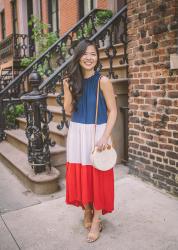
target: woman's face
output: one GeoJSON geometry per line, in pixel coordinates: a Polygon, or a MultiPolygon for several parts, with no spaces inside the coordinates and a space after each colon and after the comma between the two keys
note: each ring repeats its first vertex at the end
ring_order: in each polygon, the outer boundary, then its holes
{"type": "Polygon", "coordinates": [[[80,59],[79,63],[80,65],[83,69],[88,71],[93,70],[97,63],[98,58],[97,57],[97,53],[95,47],[93,45],[89,45],[86,50],[85,52],[80,59]]]}

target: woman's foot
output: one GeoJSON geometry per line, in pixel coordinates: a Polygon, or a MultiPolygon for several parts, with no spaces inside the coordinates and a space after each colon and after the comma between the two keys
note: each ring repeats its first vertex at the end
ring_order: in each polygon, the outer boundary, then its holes
{"type": "Polygon", "coordinates": [[[85,209],[84,214],[84,221],[83,222],[84,226],[86,229],[90,229],[92,224],[93,214],[93,210],[91,209],[85,209]]]}
{"type": "Polygon", "coordinates": [[[89,234],[88,232],[87,242],[90,243],[96,241],[100,236],[100,232],[102,231],[103,227],[101,220],[102,219],[97,218],[97,219],[94,218],[92,222],[91,228],[89,234]]]}

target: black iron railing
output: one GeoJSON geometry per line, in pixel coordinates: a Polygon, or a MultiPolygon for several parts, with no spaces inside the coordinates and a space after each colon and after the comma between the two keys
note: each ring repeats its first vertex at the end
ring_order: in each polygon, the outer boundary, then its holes
{"type": "MultiPolygon", "coordinates": [[[[124,52],[122,57],[120,60],[120,65],[127,65],[127,56],[126,52],[127,40],[127,31],[126,27],[127,23],[126,20],[127,18],[126,13],[127,7],[125,6],[105,25],[94,35],[90,39],[91,41],[95,41],[98,46],[105,46],[105,53],[109,61],[109,65],[108,76],[111,78],[116,78],[119,76],[114,73],[113,65],[113,61],[117,53],[115,46],[115,44],[122,43],[124,48],[124,52]]],[[[32,109],[30,105],[30,109],[26,108],[27,125],[26,132],[30,131],[28,140],[29,144],[29,151],[28,155],[33,163],[31,164],[36,164],[36,155],[38,155],[38,150],[36,153],[36,144],[33,146],[31,142],[31,138],[37,142],[42,146],[40,148],[43,152],[42,156],[38,162],[34,167],[42,166],[44,164],[48,165],[49,159],[50,161],[49,147],[51,144],[51,140],[42,142],[41,138],[45,138],[49,136],[48,124],[51,120],[52,117],[51,112],[48,111],[48,115],[50,118],[45,122],[43,118],[43,112],[39,113],[35,120],[41,121],[39,126],[34,126],[35,122],[33,118],[34,114],[30,116],[32,109]],[[47,128],[44,133],[42,130],[43,127],[47,128]],[[46,163],[42,162],[45,158],[46,163]],[[47,149],[45,154],[44,148],[47,149]]],[[[59,83],[61,90],[59,94],[56,98],[57,102],[62,108],[62,120],[60,124],[57,125],[58,129],[62,129],[65,124],[68,128],[68,123],[64,109],[63,102],[63,97],[64,93],[63,82],[64,77],[68,74],[69,65],[72,60],[72,56],[68,59],[57,69],[40,85],[38,89],[39,93],[45,92],[44,94],[51,92],[55,93],[57,83],[59,83]]],[[[36,104],[39,108],[42,103],[40,100],[41,96],[36,100],[36,104]]],[[[44,105],[46,111],[46,103],[42,105],[44,105]]],[[[30,97],[32,94],[30,92],[30,97]]]]}
{"type": "Polygon", "coordinates": [[[107,10],[93,9],[88,15],[84,17],[71,29],[62,37],[57,41],[43,54],[31,64],[18,76],[6,87],[0,93],[0,99],[5,98],[11,98],[11,92],[15,86],[20,85],[21,92],[18,93],[18,96],[21,96],[24,92],[28,92],[28,89],[26,89],[26,83],[28,82],[28,78],[31,72],[35,69],[41,75],[43,80],[47,78],[52,75],[56,68],[60,66],[73,54],[73,50],[78,40],[79,40],[85,37],[90,37],[97,32],[96,14],[100,11],[105,11],[107,10]]]}
{"type": "Polygon", "coordinates": [[[28,55],[32,53],[30,52],[35,50],[31,47],[29,43],[29,39],[28,35],[24,34],[12,34],[9,36],[1,42],[0,43],[0,60],[1,60],[12,55],[13,59],[18,60],[30,56],[28,55]]]}
{"type": "MultiPolygon", "coordinates": [[[[22,99],[25,103],[25,114],[27,118],[27,126],[26,131],[29,144],[29,162],[31,162],[37,166],[42,166],[39,171],[40,172],[44,170],[43,166],[49,163],[50,159],[49,154],[49,147],[51,144],[49,137],[49,133],[48,124],[52,117],[46,106],[46,96],[42,96],[50,92],[55,93],[57,84],[58,82],[60,87],[60,92],[56,99],[57,103],[62,107],[62,112],[63,116],[62,121],[58,125],[58,129],[62,129],[64,125],[68,126],[68,124],[63,106],[63,79],[68,73],[70,61],[71,63],[74,48],[80,39],[87,37],[92,41],[95,41],[98,47],[104,47],[105,55],[109,62],[108,77],[112,78],[116,78],[120,77],[114,71],[113,61],[116,56],[117,52],[115,45],[119,43],[123,44],[123,53],[120,58],[119,62],[120,66],[127,66],[127,56],[126,52],[127,44],[127,14],[126,16],[127,7],[125,6],[101,28],[97,31],[97,26],[95,21],[96,15],[99,10],[93,10],[85,17],[80,20],[76,26],[67,33],[53,45],[41,56],[28,67],[7,86],[0,92],[0,141],[5,138],[5,131],[6,126],[4,114],[4,110],[9,102],[14,103],[19,101],[22,94],[30,91],[29,80],[30,74],[34,71],[40,73],[42,69],[43,74],[40,80],[42,83],[37,90],[36,86],[29,94],[23,95],[22,99]],[[15,92],[15,96],[11,94],[15,92]],[[38,154],[38,161],[36,158],[38,154]]],[[[36,79],[30,79],[35,81],[36,79]]]]}
{"type": "MultiPolygon", "coordinates": [[[[52,116],[51,112],[47,109],[46,100],[47,96],[46,94],[50,92],[55,93],[57,83],[59,83],[61,90],[57,98],[57,102],[62,108],[63,119],[59,125],[58,123],[58,129],[62,129],[65,124],[68,128],[68,121],[67,121],[63,105],[63,80],[66,75],[69,69],[69,65],[73,57],[71,56],[46,79],[43,82],[38,88],[36,84],[40,84],[41,78],[38,79],[39,74],[33,72],[30,76],[31,81],[35,82],[35,88],[28,94],[21,97],[25,105],[25,113],[27,120],[26,134],[28,139],[28,155],[29,161],[37,174],[37,172],[46,171],[44,166],[49,165],[50,159],[49,146],[54,145],[49,138],[49,130],[48,123],[52,120],[52,116]]],[[[117,52],[115,44],[122,43],[124,48],[124,52],[120,59],[120,65],[127,65],[127,59],[126,48],[127,44],[126,13],[127,8],[124,7],[105,25],[90,38],[91,41],[95,41],[97,45],[105,48],[105,54],[109,61],[109,65],[108,76],[111,78],[116,78],[120,77],[114,72],[113,61],[116,56],[117,52]]]]}
{"type": "MultiPolygon", "coordinates": [[[[119,76],[114,72],[113,61],[117,53],[115,45],[119,43],[123,44],[123,54],[119,61],[120,65],[125,66],[127,72],[127,65],[128,61],[127,56],[127,6],[124,6],[115,16],[90,38],[91,41],[95,41],[98,47],[105,47],[104,51],[109,61],[109,68],[107,74],[109,78],[118,78],[119,76]]],[[[63,118],[61,122],[58,126],[58,129],[63,129],[64,125],[69,126],[67,121],[66,116],[63,105],[63,97],[64,93],[63,86],[63,79],[68,73],[69,66],[72,60],[72,56],[68,59],[58,68],[40,85],[39,90],[48,93],[56,93],[56,86],[58,82],[61,90],[59,94],[56,98],[57,103],[62,107],[62,116],[63,118]]]]}
{"type": "MultiPolygon", "coordinates": [[[[4,113],[4,109],[7,109],[8,102],[15,104],[15,102],[19,102],[21,96],[31,90],[29,84],[29,76],[34,70],[40,74],[43,81],[48,78],[50,79],[54,72],[62,65],[72,56],[74,48],[79,40],[86,37],[90,37],[97,32],[97,13],[101,11],[106,11],[108,10],[94,9],[89,14],[84,17],[71,29],[62,37],[57,41],[43,54],[31,64],[20,74],[8,84],[2,86],[0,93],[0,141],[4,139],[4,130],[6,127],[4,113]]],[[[15,38],[9,37],[8,43],[9,49],[8,53],[12,52],[11,50],[14,39],[15,38]]],[[[24,51],[20,53],[20,57],[26,56],[26,45],[24,45],[24,51]]],[[[15,47],[16,51],[20,50],[21,46],[17,42],[17,36],[15,40],[17,45],[15,47]]],[[[1,49],[5,48],[5,43],[1,43],[1,49]]],[[[23,41],[25,41],[25,37],[22,37],[23,41]]]]}
{"type": "Polygon", "coordinates": [[[4,68],[1,72],[0,79],[0,91],[3,89],[9,84],[13,77],[12,74],[12,67],[8,68],[7,67],[4,71],[4,68]]]}

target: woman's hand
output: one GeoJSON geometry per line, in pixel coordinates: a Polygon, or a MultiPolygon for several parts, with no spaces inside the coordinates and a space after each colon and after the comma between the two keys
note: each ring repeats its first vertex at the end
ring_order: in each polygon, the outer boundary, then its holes
{"type": "Polygon", "coordinates": [[[100,140],[96,143],[96,148],[97,146],[98,151],[101,151],[105,149],[108,143],[108,138],[104,136],[102,136],[100,140]]]}

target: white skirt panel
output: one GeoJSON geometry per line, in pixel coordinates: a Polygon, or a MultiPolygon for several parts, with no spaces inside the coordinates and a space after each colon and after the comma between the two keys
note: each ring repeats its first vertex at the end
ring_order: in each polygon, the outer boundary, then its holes
{"type": "MultiPolygon", "coordinates": [[[[87,124],[77,123],[70,121],[70,124],[67,137],[67,162],[72,163],[78,163],[84,165],[92,165],[92,163],[90,159],[90,155],[93,148],[94,140],[94,124],[87,124]]],[[[106,127],[106,122],[105,124],[97,125],[96,127],[96,131],[95,142],[97,142],[102,136],[106,127]]],[[[110,137],[108,143],[111,143],[111,139],[110,137]]]]}

